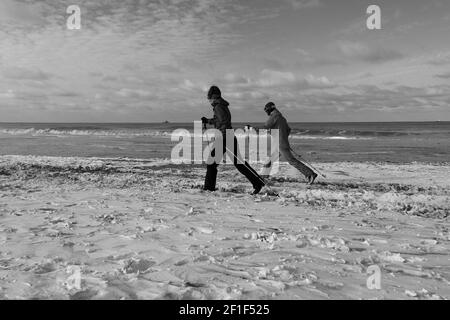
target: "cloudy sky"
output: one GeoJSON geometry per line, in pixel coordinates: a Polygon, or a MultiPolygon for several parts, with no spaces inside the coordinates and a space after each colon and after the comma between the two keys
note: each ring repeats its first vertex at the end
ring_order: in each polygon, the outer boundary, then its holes
{"type": "Polygon", "coordinates": [[[212,113],[205,97],[207,88],[212,84],[218,85],[231,105],[234,121],[260,121],[265,119],[263,104],[272,99],[292,121],[399,121],[450,120],[450,1],[446,0],[341,0],[66,0],[0,0],[0,122],[157,122],[161,121],[188,122],[212,113]],[[382,11],[382,30],[369,31],[366,27],[366,10],[369,4],[378,4],[382,11]],[[66,30],[67,6],[76,4],[81,8],[81,30],[66,30]]]}

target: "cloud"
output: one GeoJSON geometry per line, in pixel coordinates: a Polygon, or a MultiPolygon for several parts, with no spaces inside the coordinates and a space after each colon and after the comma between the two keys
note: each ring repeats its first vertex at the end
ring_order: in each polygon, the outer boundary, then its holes
{"type": "Polygon", "coordinates": [[[295,51],[299,60],[294,64],[299,67],[308,66],[314,66],[335,65],[345,65],[346,63],[341,57],[333,56],[326,56],[319,54],[313,54],[301,48],[297,48],[295,51]]]}
{"type": "Polygon", "coordinates": [[[374,74],[370,72],[365,72],[361,74],[360,74],[358,78],[363,79],[365,79],[374,77],[374,74]]]}
{"type": "Polygon", "coordinates": [[[177,73],[181,72],[181,68],[175,65],[165,64],[161,65],[159,65],[154,67],[155,71],[159,72],[176,73],[177,73]]]}
{"type": "Polygon", "coordinates": [[[4,77],[11,79],[20,80],[35,80],[39,81],[46,80],[52,78],[52,74],[44,72],[37,68],[10,67],[7,68],[3,69],[2,73],[4,77]]]}
{"type": "Polygon", "coordinates": [[[338,49],[342,55],[346,57],[346,58],[355,59],[366,62],[373,63],[383,63],[388,61],[400,59],[405,56],[401,53],[392,49],[388,49],[380,46],[370,46],[366,44],[358,42],[340,41],[338,44],[338,49]]]}
{"type": "Polygon", "coordinates": [[[12,99],[16,97],[16,94],[12,91],[14,90],[9,90],[5,92],[0,92],[0,99],[12,99]]]}
{"type": "Polygon", "coordinates": [[[20,26],[34,26],[43,24],[45,20],[42,13],[41,6],[37,3],[38,4],[23,3],[19,1],[7,0],[2,0],[0,3],[0,25],[3,25],[3,27],[8,27],[11,23],[20,26]]]}
{"type": "Polygon", "coordinates": [[[286,86],[306,89],[317,88],[330,88],[336,86],[326,77],[316,77],[312,75],[307,75],[306,77],[302,77],[298,76],[291,72],[286,72],[276,71],[268,69],[264,69],[261,73],[261,77],[255,81],[255,84],[260,87],[281,87],[286,86]]]}
{"type": "Polygon", "coordinates": [[[68,91],[64,91],[62,92],[56,93],[56,96],[60,97],[71,98],[80,97],[80,94],[76,92],[68,91]]]}
{"type": "Polygon", "coordinates": [[[428,60],[428,64],[432,65],[439,66],[450,64],[450,52],[442,52],[437,54],[436,54],[431,58],[428,60]]]}
{"type": "Polygon", "coordinates": [[[280,61],[276,59],[268,58],[264,58],[263,61],[263,65],[269,69],[273,69],[282,70],[285,68],[283,63],[280,61]]]}
{"type": "MultiPolygon", "coordinates": [[[[210,63],[216,62],[217,56],[225,47],[242,40],[234,26],[256,17],[257,10],[245,10],[246,2],[241,4],[227,0],[171,0],[165,1],[143,0],[79,0],[75,3],[81,7],[82,29],[77,31],[65,30],[66,6],[73,3],[63,0],[33,0],[19,1],[1,0],[0,5],[0,76],[0,92],[3,99],[9,98],[19,108],[24,108],[23,99],[28,99],[26,106],[40,108],[40,102],[31,98],[40,91],[49,98],[48,106],[83,110],[90,109],[95,113],[99,110],[114,110],[121,106],[128,108],[154,108],[164,113],[175,105],[174,101],[194,100],[199,91],[187,96],[186,88],[167,85],[177,80],[192,77],[194,83],[205,76],[204,71],[210,63]],[[182,61],[192,61],[190,69],[182,61]],[[251,17],[248,12],[256,15],[251,17]]],[[[0,111],[0,117],[9,116],[6,112],[0,111]]]]}
{"type": "MultiPolygon", "coordinates": [[[[371,115],[385,119],[395,113],[398,120],[404,120],[413,115],[446,111],[450,102],[450,86],[446,85],[424,87],[402,86],[395,86],[357,85],[355,86],[337,86],[333,88],[318,90],[283,90],[278,87],[259,88],[255,87],[223,87],[224,96],[231,101],[233,109],[238,109],[242,112],[251,113],[261,109],[265,102],[273,100],[292,115],[316,114],[325,115],[337,121],[343,121],[343,119],[361,119],[362,115],[371,115]]],[[[292,81],[291,77],[281,77],[281,79],[288,79],[292,81]]]]}
{"type": "Polygon", "coordinates": [[[436,75],[435,76],[435,77],[443,79],[450,79],[450,72],[445,73],[436,75]]]}
{"type": "MultiPolygon", "coordinates": [[[[336,121],[351,121],[364,119],[376,121],[390,119],[401,120],[410,119],[424,113],[431,114],[446,111],[450,102],[450,86],[431,86],[426,88],[407,86],[389,86],[385,87],[373,85],[339,86],[317,90],[293,90],[278,86],[260,87],[254,85],[240,86],[225,85],[221,88],[225,98],[231,103],[232,110],[238,110],[240,119],[251,119],[257,117],[263,119],[262,108],[267,101],[274,101],[288,116],[292,117],[290,121],[306,121],[305,116],[312,117],[323,116],[336,121]]],[[[293,77],[286,75],[277,75],[276,79],[281,79],[280,82],[294,82],[293,77]]]]}
{"type": "Polygon", "coordinates": [[[450,86],[433,86],[424,88],[405,86],[400,86],[393,88],[384,88],[373,85],[346,87],[344,91],[340,92],[321,92],[308,94],[298,98],[299,104],[313,109],[335,109],[340,112],[345,112],[360,111],[364,110],[369,111],[383,111],[402,110],[407,113],[421,111],[446,108],[450,99],[450,86]]]}
{"type": "Polygon", "coordinates": [[[317,77],[310,74],[304,76],[296,74],[292,72],[267,69],[263,69],[257,77],[252,78],[232,73],[226,73],[222,79],[216,79],[212,82],[219,85],[222,84],[228,89],[234,92],[255,91],[255,90],[284,92],[292,90],[322,89],[335,87],[336,85],[325,76],[317,77]]]}
{"type": "Polygon", "coordinates": [[[320,7],[322,4],[320,0],[285,0],[296,10],[308,8],[313,8],[320,7]]]}
{"type": "Polygon", "coordinates": [[[220,87],[225,98],[230,100],[233,105],[233,109],[238,109],[245,113],[253,110],[257,110],[269,100],[274,100],[281,103],[295,101],[300,97],[307,92],[325,90],[335,88],[336,84],[324,76],[318,77],[310,74],[306,75],[302,75],[294,73],[268,69],[264,69],[255,77],[249,77],[232,73],[228,73],[221,79],[217,79],[212,82],[220,87]]]}
{"type": "Polygon", "coordinates": [[[256,82],[259,86],[264,87],[268,87],[281,86],[285,85],[292,84],[298,81],[297,77],[291,72],[286,72],[276,71],[268,69],[266,69],[261,72],[261,76],[256,82]]]}
{"type": "MultiPolygon", "coordinates": [[[[446,68],[416,71],[431,57],[426,55],[417,63],[404,59],[397,65],[379,64],[403,58],[403,51],[412,57],[422,49],[413,45],[419,34],[406,38],[394,37],[389,30],[362,35],[338,35],[338,39],[348,40],[336,43],[333,32],[352,19],[358,18],[349,11],[335,12],[326,6],[332,0],[284,0],[283,5],[267,0],[256,1],[236,0],[79,0],[74,3],[67,0],[0,0],[0,97],[5,104],[14,105],[17,110],[55,110],[61,114],[68,110],[84,115],[86,121],[97,119],[106,121],[123,117],[127,121],[142,121],[137,110],[153,110],[152,117],[183,120],[206,105],[205,87],[213,83],[219,85],[234,106],[251,109],[270,99],[290,107],[320,108],[318,112],[339,107],[349,111],[368,107],[379,110],[376,103],[387,108],[413,103],[418,104],[443,103],[445,97],[429,96],[430,92],[412,92],[392,86],[387,91],[381,84],[393,79],[397,83],[426,86],[431,77],[446,79],[446,68]],[[82,11],[82,30],[70,31],[65,28],[66,8],[69,4],[78,4],[82,11]],[[343,87],[343,83],[364,83],[381,85],[377,88],[343,87]],[[320,19],[319,29],[300,26],[320,19]],[[383,39],[395,44],[390,50],[381,43],[383,39]],[[303,48],[294,52],[300,42],[303,48]],[[377,39],[380,45],[368,42],[377,39]],[[311,11],[315,16],[304,16],[311,11]],[[323,10],[316,10],[320,5],[324,6],[323,10]],[[354,76],[367,73],[360,78],[354,76]]],[[[430,60],[431,65],[443,65],[450,62],[450,56],[443,53],[430,60]]],[[[436,31],[436,39],[445,39],[443,32],[436,28],[425,32],[436,31]]],[[[359,18],[360,26],[365,27],[364,9],[359,18]]],[[[3,109],[0,113],[2,119],[8,118],[10,114],[3,109]]],[[[48,118],[57,121],[62,119],[47,113],[48,118]]],[[[414,21],[414,16],[404,16],[409,21],[414,21]]],[[[71,121],[70,116],[62,121],[71,121]]]]}
{"type": "Polygon", "coordinates": [[[118,96],[126,98],[149,98],[154,97],[153,93],[149,92],[150,91],[140,89],[136,89],[122,88],[117,93],[118,96]]]}
{"type": "Polygon", "coordinates": [[[227,73],[224,77],[225,82],[228,83],[236,85],[246,84],[250,83],[251,80],[249,78],[231,73],[227,73]]]}

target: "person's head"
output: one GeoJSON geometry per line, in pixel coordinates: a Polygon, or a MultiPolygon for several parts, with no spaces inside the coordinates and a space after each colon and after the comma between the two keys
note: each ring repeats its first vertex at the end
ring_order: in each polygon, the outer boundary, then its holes
{"type": "Polygon", "coordinates": [[[207,99],[211,102],[221,97],[221,93],[220,89],[216,86],[211,86],[207,94],[207,99]]]}
{"type": "Polygon", "coordinates": [[[276,107],[274,103],[272,102],[270,102],[265,105],[264,110],[267,114],[268,115],[270,115],[272,112],[276,107]]]}

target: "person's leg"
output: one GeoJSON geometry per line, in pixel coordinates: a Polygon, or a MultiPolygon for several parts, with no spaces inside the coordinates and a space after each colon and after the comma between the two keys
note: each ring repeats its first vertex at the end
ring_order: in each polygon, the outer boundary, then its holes
{"type": "Polygon", "coordinates": [[[312,169],[311,169],[306,165],[297,159],[292,153],[290,149],[286,148],[281,148],[280,151],[282,155],[283,155],[287,162],[298,170],[308,179],[311,177],[317,176],[312,169]]]}
{"type": "Polygon", "coordinates": [[[215,149],[213,149],[210,156],[211,156],[208,160],[207,169],[204,186],[203,189],[206,190],[211,191],[215,191],[216,186],[216,182],[218,170],[217,169],[218,165],[215,161],[215,149]]]}
{"type": "Polygon", "coordinates": [[[264,180],[247,162],[243,162],[245,163],[235,163],[235,166],[239,172],[245,176],[251,183],[255,189],[259,188],[265,185],[264,180]]]}
{"type": "MultiPolygon", "coordinates": [[[[240,157],[239,158],[237,157],[238,153],[238,146],[236,136],[234,139],[234,146],[233,150],[234,152],[231,156],[233,160],[233,162],[238,171],[246,177],[252,184],[255,189],[259,190],[265,185],[264,180],[249,164],[240,157]]],[[[229,149],[226,151],[230,152],[231,150],[229,149]]],[[[231,148],[228,145],[227,148],[231,148]]]]}
{"type": "Polygon", "coordinates": [[[213,191],[215,191],[217,174],[218,170],[217,169],[218,165],[214,163],[214,164],[207,165],[207,171],[205,179],[204,188],[204,190],[213,191]]]}

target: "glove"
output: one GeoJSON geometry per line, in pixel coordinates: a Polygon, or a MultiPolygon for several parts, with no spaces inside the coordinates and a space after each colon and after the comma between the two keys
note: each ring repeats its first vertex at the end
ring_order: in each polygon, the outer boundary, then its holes
{"type": "Polygon", "coordinates": [[[206,117],[202,117],[201,119],[203,124],[207,124],[209,121],[206,117]]]}

